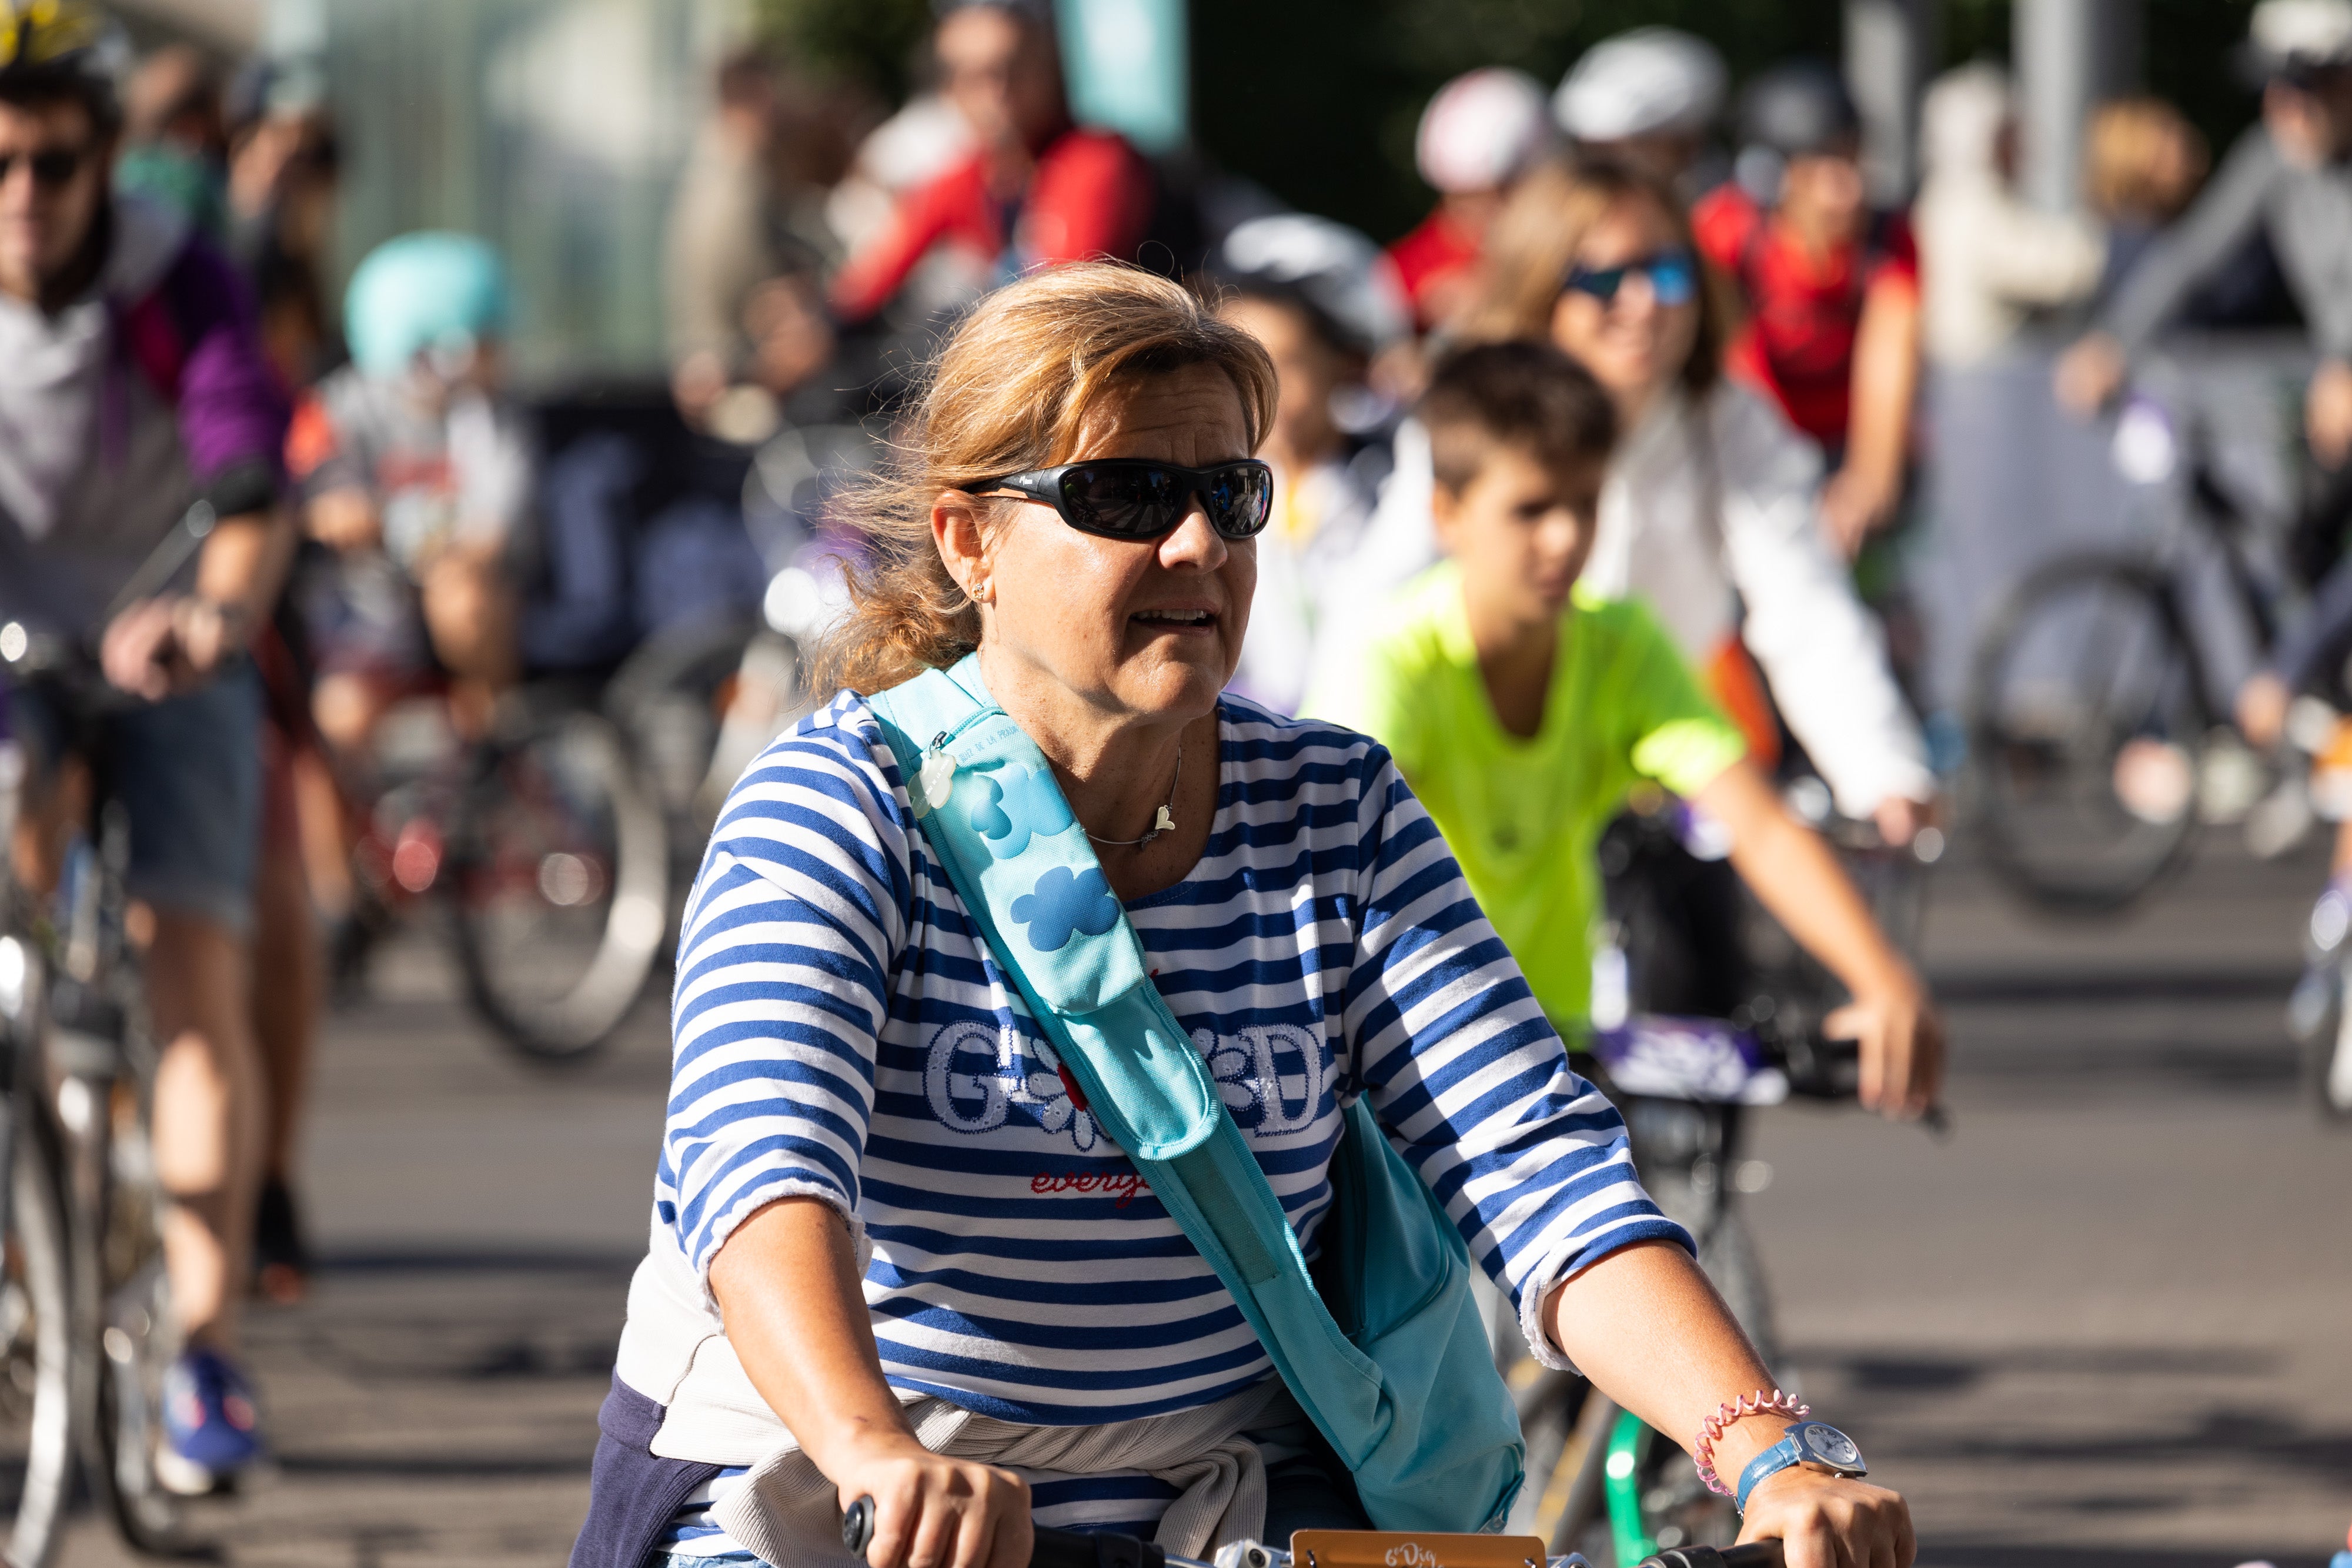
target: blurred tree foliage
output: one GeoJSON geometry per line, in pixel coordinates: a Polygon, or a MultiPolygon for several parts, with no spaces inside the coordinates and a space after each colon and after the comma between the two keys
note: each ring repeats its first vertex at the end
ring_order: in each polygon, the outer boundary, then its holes
{"type": "Polygon", "coordinates": [[[911,89],[932,16],[929,0],[753,0],[754,27],[780,54],[807,76],[865,89],[892,106],[903,101],[911,89]]]}
{"type": "MultiPolygon", "coordinates": [[[[1842,0],[1192,0],[1196,139],[1214,163],[1263,183],[1282,199],[1391,238],[1418,220],[1433,198],[1413,170],[1412,134],[1426,99],[1451,76],[1481,64],[1512,63],[1551,85],[1592,42],[1636,25],[1682,26],[1722,48],[1738,80],[1792,53],[1836,58],[1842,39],[1842,0]]],[[[896,104],[912,88],[931,13],[929,0],[754,0],[762,32],[809,75],[853,83],[896,104]]],[[[2178,103],[2213,141],[2217,157],[2254,115],[2254,98],[2231,68],[2252,0],[2144,0],[2144,66],[2147,89],[2178,103]]],[[[2012,0],[1944,0],[1941,47],[1946,63],[2010,53],[2012,0]]]]}

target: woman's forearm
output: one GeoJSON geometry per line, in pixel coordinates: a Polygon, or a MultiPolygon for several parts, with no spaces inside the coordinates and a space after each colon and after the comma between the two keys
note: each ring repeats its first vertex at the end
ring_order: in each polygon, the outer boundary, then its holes
{"type": "MultiPolygon", "coordinates": [[[[1560,1351],[1608,1397],[1687,1449],[1721,1404],[1774,1387],[1774,1380],[1706,1278],[1681,1248],[1666,1242],[1645,1242],[1614,1251],[1560,1284],[1549,1301],[1542,1321],[1560,1351]]],[[[1785,1430],[1786,1418],[1759,1415],[1736,1422],[1715,1445],[1715,1467],[1727,1480],[1785,1430]]]]}
{"type": "Polygon", "coordinates": [[[1751,765],[1736,762],[1695,798],[1697,804],[1724,826],[1731,837],[1734,868],[1789,933],[1857,996],[1917,984],[1907,963],[1887,940],[1841,864],[1820,836],[1790,817],[1773,790],[1751,765]]]}
{"type": "Polygon", "coordinates": [[[838,1457],[877,1439],[914,1443],[913,1433],[882,1371],[847,1230],[835,1208],[814,1197],[792,1197],[771,1204],[740,1225],[710,1263],[710,1282],[723,1315],[727,1337],[758,1391],[821,1471],[834,1476],[838,1457]]]}

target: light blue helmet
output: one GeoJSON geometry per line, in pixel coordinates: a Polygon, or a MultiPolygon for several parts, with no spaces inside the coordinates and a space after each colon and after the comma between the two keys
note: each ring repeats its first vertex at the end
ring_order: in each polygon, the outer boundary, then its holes
{"type": "Polygon", "coordinates": [[[367,375],[392,376],[406,370],[419,352],[438,347],[463,348],[505,333],[512,303],[506,269],[495,247],[478,237],[452,232],[429,231],[408,234],[383,243],[366,256],[352,275],[345,300],[345,336],[354,362],[367,375]]]}

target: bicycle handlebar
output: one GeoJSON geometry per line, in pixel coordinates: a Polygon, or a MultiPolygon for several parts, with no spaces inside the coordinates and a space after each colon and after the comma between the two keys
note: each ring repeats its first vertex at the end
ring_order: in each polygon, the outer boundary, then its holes
{"type": "MultiPolygon", "coordinates": [[[[1161,1546],[1127,1535],[1062,1531],[1035,1526],[1030,1568],[1168,1568],[1169,1563],[1184,1564],[1191,1560],[1170,1557],[1161,1546]]],[[[1640,1568],[1784,1568],[1783,1548],[1780,1541],[1769,1540],[1746,1545],[1720,1548],[1699,1546],[1668,1548],[1645,1559],[1640,1568]]],[[[870,1543],[875,1523],[875,1503],[870,1496],[858,1498],[843,1516],[842,1539],[845,1550],[862,1561],[870,1543]]],[[[1277,1550],[1271,1554],[1277,1563],[1288,1564],[1289,1553],[1277,1550]]]]}
{"type": "MultiPolygon", "coordinates": [[[[1128,1535],[1063,1531],[1034,1526],[1031,1568],[1166,1568],[1167,1555],[1162,1547],[1128,1535]]],[[[843,1516],[842,1542],[852,1555],[862,1560],[873,1535],[876,1505],[870,1496],[859,1498],[843,1516]]]]}

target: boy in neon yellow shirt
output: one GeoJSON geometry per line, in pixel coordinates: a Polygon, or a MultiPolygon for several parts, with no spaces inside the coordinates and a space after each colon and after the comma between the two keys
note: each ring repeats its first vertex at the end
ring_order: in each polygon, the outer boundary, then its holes
{"type": "Polygon", "coordinates": [[[1689,800],[1729,834],[1733,864],[1772,914],[1847,987],[1854,1000],[1827,1019],[1831,1035],[1860,1040],[1864,1102],[1892,1115],[1918,1116],[1933,1103],[1941,1070],[1941,1032],[1918,978],[1878,928],[1831,851],[1784,810],[1765,778],[1747,761],[1740,732],[1708,702],[1672,642],[1643,605],[1578,593],[1619,417],[1591,375],[1547,344],[1505,343],[1468,349],[1440,366],[1419,410],[1434,457],[1433,523],[1449,559],[1410,585],[1380,616],[1381,632],[1358,660],[1325,671],[1307,711],[1360,728],[1384,743],[1444,835],[1475,893],[1549,1016],[1572,1037],[1588,1023],[1594,927],[1601,913],[1597,838],[1643,778],[1689,800]]]}

